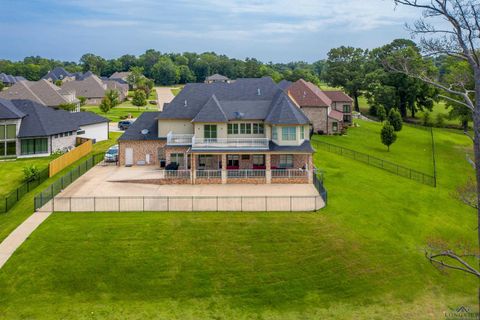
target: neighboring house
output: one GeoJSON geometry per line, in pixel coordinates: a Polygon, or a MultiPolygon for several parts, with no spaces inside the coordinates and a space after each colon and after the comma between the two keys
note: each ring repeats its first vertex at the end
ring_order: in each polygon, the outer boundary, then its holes
{"type": "Polygon", "coordinates": [[[45,76],[42,77],[42,79],[55,83],[58,81],[66,82],[75,80],[75,74],[73,74],[69,72],[62,67],[57,67],[52,70],[48,72],[45,76]]]}
{"type": "Polygon", "coordinates": [[[351,124],[352,119],[351,108],[353,100],[341,91],[323,91],[311,82],[301,79],[287,86],[284,82],[284,90],[298,105],[309,119],[315,133],[328,134],[334,134],[342,132],[343,128],[351,124]]]}
{"type": "Polygon", "coordinates": [[[8,75],[4,73],[0,73],[0,82],[3,83],[4,86],[11,86],[20,81],[26,80],[25,78],[20,76],[16,76],[8,75]]]}
{"type": "Polygon", "coordinates": [[[54,152],[68,150],[75,147],[77,137],[90,138],[98,141],[105,140],[105,135],[96,131],[97,125],[101,123],[105,123],[108,137],[108,120],[95,114],[82,112],[72,113],[62,110],[56,110],[42,105],[30,100],[12,100],[0,99],[0,158],[31,157],[47,156],[54,152]]]}
{"type": "Polygon", "coordinates": [[[83,80],[76,80],[67,82],[62,85],[62,89],[73,92],[75,92],[77,97],[83,97],[87,98],[86,104],[99,105],[101,101],[105,95],[105,92],[109,89],[117,90],[119,93],[119,97],[121,101],[125,100],[128,94],[128,85],[123,85],[115,81],[104,81],[95,75],[91,74],[85,78],[79,77],[83,80]]]}
{"type": "Polygon", "coordinates": [[[292,85],[292,82],[287,80],[281,80],[277,85],[283,90],[287,89],[288,87],[292,85]]]}
{"type": "Polygon", "coordinates": [[[128,76],[132,73],[130,72],[114,72],[109,78],[109,79],[114,80],[122,80],[126,82],[128,78],[128,76]]]}
{"type": "Polygon", "coordinates": [[[59,87],[44,79],[37,81],[29,81],[25,80],[17,82],[12,86],[0,92],[0,98],[11,100],[30,100],[49,107],[56,108],[63,104],[75,104],[78,109],[74,111],[79,111],[79,101],[76,97],[74,91],[66,90],[63,86],[59,87]]]}
{"type": "Polygon", "coordinates": [[[219,74],[215,74],[206,78],[205,83],[209,84],[214,83],[226,83],[230,82],[230,79],[227,77],[219,74]]]}
{"type": "Polygon", "coordinates": [[[176,165],[182,170],[172,174],[185,174],[191,178],[183,183],[311,183],[313,178],[312,148],[309,139],[309,120],[285,92],[276,85],[270,77],[255,79],[239,79],[232,83],[188,84],[165,108],[162,112],[144,112],[119,139],[120,165],[150,165],[168,169],[176,165]]]}

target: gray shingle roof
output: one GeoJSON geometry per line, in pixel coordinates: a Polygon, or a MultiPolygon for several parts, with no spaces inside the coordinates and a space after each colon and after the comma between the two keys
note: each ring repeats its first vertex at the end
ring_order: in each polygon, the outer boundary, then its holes
{"type": "Polygon", "coordinates": [[[26,80],[24,77],[20,76],[18,76],[8,75],[4,73],[0,73],[0,82],[1,82],[8,85],[12,85],[20,81],[26,80]]]}
{"type": "Polygon", "coordinates": [[[193,122],[217,122],[219,123],[228,121],[227,117],[215,95],[212,95],[211,97],[198,113],[192,121],[193,122]]]}
{"type": "Polygon", "coordinates": [[[144,112],[137,119],[125,132],[118,140],[122,140],[126,141],[131,140],[164,140],[158,137],[158,126],[157,119],[160,113],[161,112],[144,112]],[[146,135],[144,135],[140,132],[145,129],[146,129],[150,132],[146,135]]]}
{"type": "Polygon", "coordinates": [[[208,81],[225,81],[229,80],[229,78],[225,76],[219,74],[215,74],[210,76],[209,76],[205,79],[208,81]]]}
{"type": "MultiPolygon", "coordinates": [[[[164,110],[159,116],[160,119],[181,119],[190,120],[195,119],[198,114],[209,101],[214,94],[228,120],[237,119],[239,115],[246,120],[265,120],[268,118],[272,124],[304,124],[309,121],[280,88],[268,77],[263,78],[245,79],[239,79],[233,83],[191,84],[187,84],[181,92],[176,96],[172,102],[164,106],[164,110]],[[281,115],[286,118],[280,119],[281,115]]],[[[218,112],[218,107],[216,112],[206,113],[202,113],[202,122],[214,121],[222,116],[218,112]]],[[[211,106],[209,111],[215,111],[211,106]]]]}
{"type": "Polygon", "coordinates": [[[110,122],[110,120],[104,117],[99,115],[92,112],[85,112],[81,111],[83,112],[76,112],[70,113],[71,118],[74,119],[79,126],[94,124],[99,123],[110,122]]]}
{"type": "Polygon", "coordinates": [[[18,109],[10,100],[2,99],[0,99],[0,119],[4,120],[7,119],[18,119],[22,118],[26,115],[18,109]]]}
{"type": "Polygon", "coordinates": [[[67,77],[71,77],[72,75],[71,73],[67,71],[62,67],[55,67],[53,70],[49,71],[46,75],[41,78],[46,80],[51,79],[54,81],[61,80],[65,79],[67,77]]]}
{"type": "Polygon", "coordinates": [[[132,73],[127,71],[128,72],[116,72],[112,74],[109,78],[112,79],[120,79],[124,80],[132,73]]]}
{"type": "Polygon", "coordinates": [[[32,137],[41,137],[66,132],[76,131],[79,126],[70,116],[71,115],[68,111],[60,110],[55,110],[32,101],[28,100],[12,100],[12,103],[22,112],[26,115],[22,120],[18,136],[19,138],[32,137]]]}
{"type": "Polygon", "coordinates": [[[291,84],[292,86],[292,82],[284,79],[285,80],[281,80],[278,84],[278,85],[281,89],[285,91],[285,89],[287,89],[291,84]]]}
{"type": "Polygon", "coordinates": [[[11,87],[1,92],[0,93],[0,98],[12,100],[15,99],[31,100],[50,107],[56,107],[62,104],[73,102],[78,102],[78,100],[71,101],[64,96],[65,92],[59,87],[43,79],[38,81],[22,81],[18,82],[11,87]]]}
{"type": "Polygon", "coordinates": [[[94,75],[92,75],[82,80],[78,80],[65,82],[62,86],[62,89],[70,91],[74,91],[77,97],[81,97],[82,96],[88,98],[100,98],[104,97],[106,89],[106,84],[103,83],[101,79],[94,75]]]}

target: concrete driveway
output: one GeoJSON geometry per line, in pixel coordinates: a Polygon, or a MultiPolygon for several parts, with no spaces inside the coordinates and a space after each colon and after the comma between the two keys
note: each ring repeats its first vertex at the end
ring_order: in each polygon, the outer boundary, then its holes
{"type": "Polygon", "coordinates": [[[159,111],[163,111],[163,107],[164,103],[168,103],[172,101],[174,97],[174,96],[171,90],[173,88],[165,87],[156,87],[155,89],[157,94],[157,98],[159,111]]]}

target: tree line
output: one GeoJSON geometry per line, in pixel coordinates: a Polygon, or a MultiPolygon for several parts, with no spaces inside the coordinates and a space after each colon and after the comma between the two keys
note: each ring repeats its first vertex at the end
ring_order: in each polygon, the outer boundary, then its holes
{"type": "MultiPolygon", "coordinates": [[[[419,111],[431,111],[438,99],[438,90],[423,82],[400,73],[391,73],[386,62],[393,57],[402,56],[420,64],[427,65],[438,78],[453,79],[459,76],[461,70],[468,68],[468,64],[443,56],[432,58],[423,58],[415,41],[399,39],[386,45],[370,50],[343,46],[330,50],[326,59],[310,63],[300,61],[285,63],[264,63],[254,58],[238,59],[210,52],[200,54],[188,52],[182,53],[164,53],[151,49],[138,56],[127,54],[115,59],[107,59],[91,53],[84,54],[78,62],[68,62],[38,57],[28,57],[20,61],[0,60],[0,72],[23,76],[29,80],[37,80],[55,67],[60,66],[71,72],[91,71],[98,75],[107,77],[118,71],[141,70],[144,76],[160,85],[183,84],[193,82],[202,82],[210,75],[218,73],[233,79],[240,78],[272,77],[274,81],[304,79],[318,85],[323,84],[343,88],[354,100],[354,108],[359,112],[359,99],[362,95],[367,99],[371,115],[376,117],[378,108],[383,107],[388,115],[390,109],[397,109],[403,118],[408,116],[415,117],[419,111]]],[[[450,117],[459,119],[465,127],[472,116],[464,107],[448,100],[444,100],[450,108],[450,117]]]]}

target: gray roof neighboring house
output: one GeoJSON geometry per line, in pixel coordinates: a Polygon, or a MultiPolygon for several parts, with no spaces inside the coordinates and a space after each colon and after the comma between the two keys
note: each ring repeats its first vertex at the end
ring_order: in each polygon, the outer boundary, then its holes
{"type": "Polygon", "coordinates": [[[20,76],[18,76],[8,75],[4,73],[0,73],[0,82],[1,82],[7,85],[12,85],[20,81],[26,80],[24,77],[20,76]]]}
{"type": "Polygon", "coordinates": [[[81,80],[76,80],[67,82],[62,85],[62,89],[73,91],[75,92],[77,97],[81,97],[82,96],[88,98],[100,98],[104,97],[107,86],[101,79],[94,75],[93,75],[81,80]]]}
{"type": "Polygon", "coordinates": [[[26,80],[18,82],[11,87],[1,92],[0,93],[0,98],[12,100],[15,99],[31,100],[49,107],[57,107],[62,104],[71,103],[75,103],[79,102],[71,94],[66,92],[61,88],[44,79],[37,81],[28,81],[26,80]]]}
{"type": "Polygon", "coordinates": [[[131,73],[132,72],[115,72],[108,78],[111,79],[117,79],[126,80],[127,78],[131,73]]]}
{"type": "Polygon", "coordinates": [[[130,140],[134,141],[139,140],[164,140],[164,138],[159,138],[158,133],[158,123],[156,120],[160,114],[160,112],[143,112],[136,120],[125,132],[118,140],[128,141],[130,140]],[[145,129],[148,130],[148,134],[144,135],[140,132],[145,129]]]}
{"type": "Polygon", "coordinates": [[[227,77],[219,74],[213,74],[215,75],[208,76],[206,79],[206,81],[221,82],[225,82],[229,80],[231,80],[227,77]]]}
{"type": "Polygon", "coordinates": [[[282,80],[277,84],[281,89],[285,91],[285,89],[286,89],[292,85],[292,82],[284,79],[285,80],[282,80]]]}
{"type": "Polygon", "coordinates": [[[13,119],[18,119],[22,118],[26,115],[16,107],[12,102],[12,101],[4,99],[0,99],[0,119],[4,120],[13,119]]]}
{"type": "Polygon", "coordinates": [[[50,79],[54,82],[58,80],[62,80],[68,77],[72,77],[74,75],[73,74],[69,72],[62,67],[55,67],[54,69],[50,71],[44,76],[41,78],[46,80],[50,79]]]}

